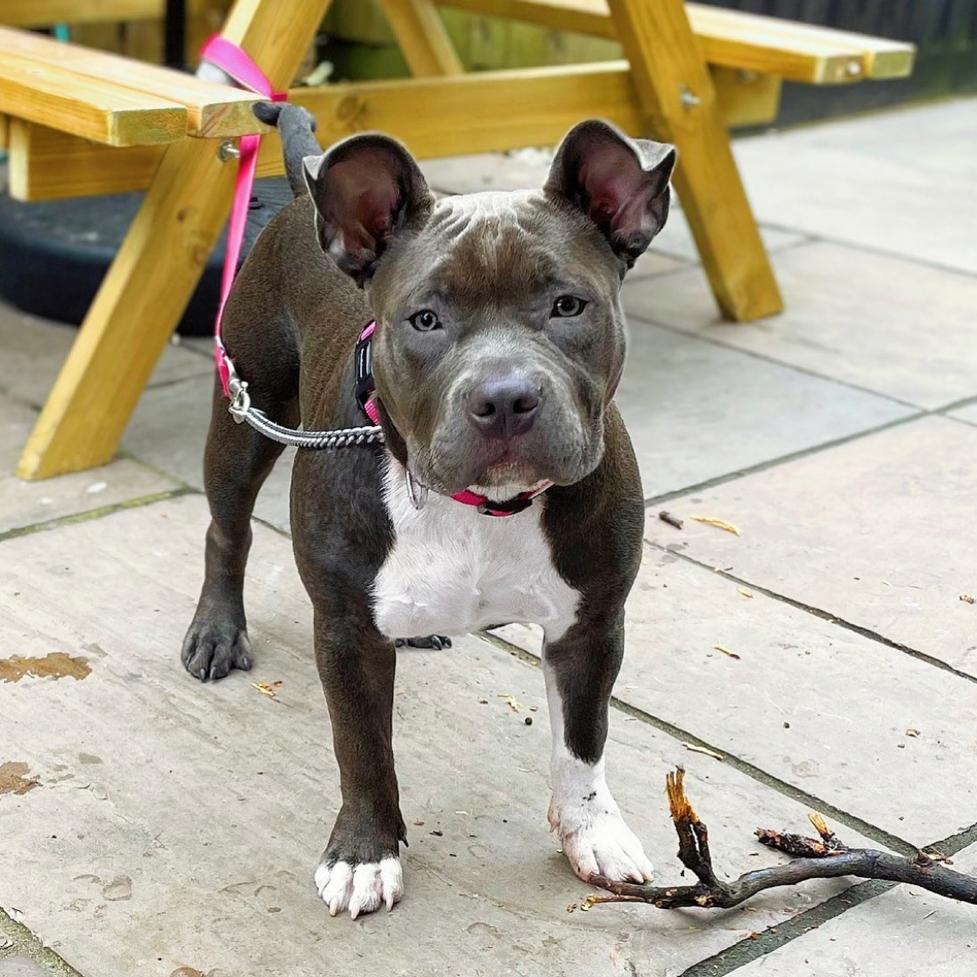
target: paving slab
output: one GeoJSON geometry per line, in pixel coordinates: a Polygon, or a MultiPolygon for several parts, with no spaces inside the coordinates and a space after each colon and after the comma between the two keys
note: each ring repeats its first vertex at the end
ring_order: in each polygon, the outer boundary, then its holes
{"type": "MultiPolygon", "coordinates": [[[[208,374],[146,391],[141,399],[122,441],[123,450],[140,460],[197,489],[203,490],[203,458],[212,406],[213,378],[208,374]]],[[[255,508],[255,514],[277,528],[287,532],[290,525],[290,487],[291,471],[295,448],[284,451],[261,490],[255,508]]]]}
{"type": "MultiPolygon", "coordinates": [[[[44,403],[78,332],[76,328],[29,315],[0,301],[0,389],[17,399],[38,407],[44,403]]],[[[150,385],[164,384],[189,376],[197,376],[208,372],[210,368],[207,362],[184,349],[177,342],[166,347],[150,381],[150,385]]]]}
{"type": "MultiPolygon", "coordinates": [[[[630,327],[628,360],[617,400],[629,427],[642,471],[646,497],[663,494],[787,454],[871,428],[907,414],[909,409],[882,398],[800,373],[792,369],[639,321],[630,327]],[[784,414],[797,418],[791,426],[783,425],[784,414]]],[[[134,456],[196,487],[202,487],[202,458],[211,407],[211,381],[204,376],[146,391],[123,440],[123,448],[134,456]]],[[[284,454],[260,494],[256,512],[262,518],[287,532],[289,524],[289,486],[292,452],[284,454]]]]}
{"type": "Polygon", "coordinates": [[[652,542],[675,549],[703,563],[867,629],[977,677],[977,607],[960,597],[977,595],[977,522],[973,519],[977,429],[941,416],[928,416],[669,502],[669,509],[687,520],[679,539],[674,529],[654,518],[646,523],[646,537],[652,542]],[[718,517],[741,529],[740,536],[691,520],[692,515],[718,517]]]}
{"type": "MultiPolygon", "coordinates": [[[[408,894],[394,913],[330,920],[309,878],[338,806],[337,779],[310,643],[310,610],[299,585],[287,539],[256,525],[247,599],[257,662],[252,673],[202,687],[183,673],[176,655],[201,576],[205,500],[189,496],[0,544],[0,647],[29,657],[58,652],[84,660],[90,671],[78,678],[29,678],[1,686],[0,741],[4,761],[24,764],[22,779],[38,786],[0,796],[0,828],[8,870],[0,876],[0,907],[18,906],[25,924],[83,974],[101,977],[171,977],[200,971],[214,977],[251,973],[300,977],[326,972],[426,975],[677,975],[688,966],[841,890],[844,881],[769,895],[735,912],[671,914],[625,905],[569,914],[565,908],[588,890],[570,874],[545,827],[548,742],[542,677],[537,670],[477,638],[463,639],[450,653],[406,653],[400,659],[394,721],[404,812],[412,844],[405,853],[408,894]],[[284,682],[274,702],[251,687],[258,681],[284,682]],[[521,708],[515,714],[499,694],[515,695],[521,708]]],[[[679,879],[661,780],[671,762],[687,762],[690,794],[709,820],[714,853],[729,872],[761,865],[779,857],[758,847],[749,832],[758,817],[783,825],[803,823],[803,807],[711,758],[689,756],[675,740],[637,720],[614,712],[608,773],[622,807],[659,861],[661,878],[679,879]]]]}
{"type": "Polygon", "coordinates": [[[820,241],[792,248],[773,255],[774,267],[785,298],[785,310],[781,315],[752,323],[732,324],[720,320],[710,293],[702,288],[701,275],[693,270],[624,285],[625,306],[629,313],[931,410],[977,394],[977,344],[973,340],[973,311],[977,306],[977,279],[820,241]]]}
{"type": "Polygon", "coordinates": [[[36,524],[97,509],[176,488],[175,482],[131,460],[121,459],[103,467],[30,484],[18,478],[14,473],[20,453],[38,417],[33,410],[0,393],[0,535],[36,524]]]}
{"type": "Polygon", "coordinates": [[[950,412],[949,416],[962,421],[972,424],[977,424],[977,402],[964,407],[959,408],[950,412]]]}
{"type": "MultiPolygon", "coordinates": [[[[815,974],[819,977],[964,977],[977,971],[977,908],[952,901],[918,888],[899,886],[810,931],[775,951],[735,971],[736,977],[796,977],[803,974],[815,974]]],[[[977,845],[953,858],[953,868],[972,874],[977,868],[977,845]]]]}
{"type": "MultiPolygon", "coordinates": [[[[614,693],[625,702],[700,737],[714,748],[751,763],[795,787],[919,847],[977,821],[977,787],[973,775],[977,738],[977,685],[681,559],[676,554],[648,548],[627,606],[625,659],[614,693]],[[909,786],[936,782],[954,785],[952,791],[913,790],[909,786]]],[[[537,630],[516,625],[501,630],[502,636],[537,654],[541,645],[537,630]]],[[[666,526],[676,540],[683,534],[666,526]]]]}
{"type": "MultiPolygon", "coordinates": [[[[616,400],[629,429],[639,463],[646,499],[667,493],[887,423],[912,411],[891,401],[752,356],[639,321],[630,322],[627,362],[616,400]]],[[[654,294],[669,292],[669,278],[662,278],[654,294]]]]}
{"type": "Polygon", "coordinates": [[[19,955],[0,959],[0,977],[50,977],[50,972],[32,959],[19,955]]]}
{"type": "Polygon", "coordinates": [[[977,225],[977,198],[972,190],[977,183],[977,98],[969,97],[820,125],[809,126],[734,141],[734,150],[752,203],[759,220],[951,267],[972,274],[977,273],[977,243],[971,230],[977,225]]]}
{"type": "MultiPolygon", "coordinates": [[[[431,185],[444,192],[467,193],[488,190],[509,190],[543,186],[546,180],[552,158],[551,150],[530,150],[511,154],[492,153],[446,158],[424,162],[421,166],[431,185]]],[[[642,256],[629,274],[629,280],[681,267],[682,262],[699,262],[698,251],[677,197],[673,193],[672,206],[665,229],[656,238],[651,249],[642,256]]],[[[773,250],[792,246],[807,239],[804,234],[781,228],[760,227],[766,248],[773,250]]]]}

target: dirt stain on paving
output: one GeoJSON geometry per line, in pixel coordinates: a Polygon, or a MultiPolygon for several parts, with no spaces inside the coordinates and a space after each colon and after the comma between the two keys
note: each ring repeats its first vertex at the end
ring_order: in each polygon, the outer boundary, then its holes
{"type": "Polygon", "coordinates": [[[29,657],[15,656],[5,659],[0,659],[0,682],[9,683],[17,682],[26,676],[41,678],[51,678],[58,679],[70,677],[76,680],[82,680],[90,674],[91,668],[86,658],[72,656],[62,652],[53,652],[43,657],[29,657]]]}
{"type": "Polygon", "coordinates": [[[22,795],[27,793],[40,785],[40,781],[36,778],[31,778],[26,776],[29,770],[28,763],[10,761],[0,764],[0,795],[11,793],[17,795],[22,795]]]}

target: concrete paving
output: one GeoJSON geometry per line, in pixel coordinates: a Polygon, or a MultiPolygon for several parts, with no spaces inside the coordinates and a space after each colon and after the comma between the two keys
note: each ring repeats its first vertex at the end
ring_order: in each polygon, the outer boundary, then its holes
{"type": "MultiPolygon", "coordinates": [[[[206,340],[168,348],[124,439],[124,456],[101,470],[30,485],[9,475],[73,333],[0,307],[0,659],[43,658],[47,673],[0,683],[0,838],[0,977],[223,977],[341,973],[443,977],[450,975],[749,977],[963,977],[977,962],[975,910],[914,889],[835,881],[770,892],[733,912],[670,912],[623,904],[566,912],[590,890],[572,876],[545,825],[548,735],[536,632],[520,625],[460,640],[450,653],[409,652],[400,656],[394,732],[410,847],[405,850],[406,898],[391,914],[330,920],[309,879],[338,807],[338,783],[326,713],[311,654],[310,609],[294,568],[288,532],[288,458],[278,465],[259,501],[247,595],[256,669],[204,687],[184,674],[177,653],[200,584],[206,511],[199,474],[212,388],[206,340]],[[274,701],[251,684],[282,681],[274,701]]],[[[976,101],[957,101],[738,141],[737,152],[789,305],[783,316],[747,326],[719,323],[681,211],[628,281],[631,358],[618,396],[642,467],[648,509],[645,558],[627,612],[628,648],[611,717],[608,779],[664,881],[682,881],[661,786],[666,769],[683,762],[720,871],[728,876],[780,860],[752,838],[756,825],[804,831],[806,812],[820,808],[845,841],[902,851],[939,842],[962,871],[977,871],[977,602],[977,530],[972,516],[977,478],[977,269],[971,219],[976,101]],[[656,518],[664,508],[685,520],[681,531],[656,518]],[[696,516],[727,520],[740,535],[695,520],[696,516]]],[[[550,153],[535,151],[425,164],[431,183],[443,192],[539,184],[550,153]]]]}

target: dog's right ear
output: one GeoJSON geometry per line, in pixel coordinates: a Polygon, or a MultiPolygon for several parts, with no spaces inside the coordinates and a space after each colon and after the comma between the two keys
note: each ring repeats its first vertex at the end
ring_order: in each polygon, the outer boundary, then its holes
{"type": "Polygon", "coordinates": [[[336,145],[323,155],[306,157],[303,161],[305,179],[316,210],[316,226],[320,245],[336,264],[362,287],[368,281],[389,244],[399,233],[424,221],[435,201],[416,162],[402,145],[389,137],[377,134],[363,134],[351,137],[336,145]]]}

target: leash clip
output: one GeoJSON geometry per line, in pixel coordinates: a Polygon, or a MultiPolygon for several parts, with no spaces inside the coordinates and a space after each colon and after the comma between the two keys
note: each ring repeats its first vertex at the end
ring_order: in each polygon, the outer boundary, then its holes
{"type": "Polygon", "coordinates": [[[248,383],[235,376],[231,376],[228,387],[231,400],[228,409],[237,424],[244,420],[251,407],[250,396],[247,391],[248,383]]]}

